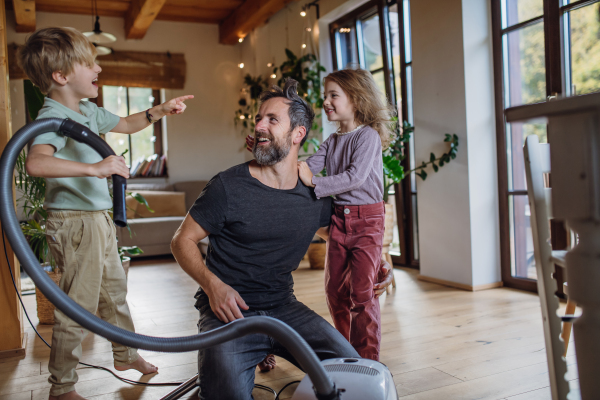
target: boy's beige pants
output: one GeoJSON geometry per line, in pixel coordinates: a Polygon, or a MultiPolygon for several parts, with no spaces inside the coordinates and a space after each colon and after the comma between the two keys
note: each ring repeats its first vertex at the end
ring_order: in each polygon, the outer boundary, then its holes
{"type": "MultiPolygon", "coordinates": [[[[46,227],[46,233],[50,250],[62,273],[60,288],[71,298],[89,312],[94,314],[98,311],[102,319],[116,326],[134,332],[134,327],[126,300],[127,290],[126,276],[118,254],[115,227],[107,211],[50,211],[46,227]]],[[[72,391],[78,379],[76,368],[82,353],[82,341],[88,332],[56,308],[49,367],[51,388],[50,394],[56,396],[72,391]]],[[[137,350],[112,342],[114,365],[128,365],[138,358],[137,350]]]]}

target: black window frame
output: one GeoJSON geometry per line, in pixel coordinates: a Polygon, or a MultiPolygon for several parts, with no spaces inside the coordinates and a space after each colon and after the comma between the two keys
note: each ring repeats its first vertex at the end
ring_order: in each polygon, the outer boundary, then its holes
{"type": "MultiPolygon", "coordinates": [[[[564,38],[563,15],[570,11],[600,2],[600,0],[579,0],[566,5],[561,5],[562,1],[558,0],[543,0],[543,15],[502,28],[502,0],[490,0],[491,4],[495,103],[496,129],[497,141],[499,210],[500,223],[501,276],[505,286],[535,292],[537,291],[537,280],[520,277],[512,276],[511,247],[511,240],[509,204],[512,196],[527,196],[527,190],[509,190],[509,182],[507,152],[507,138],[505,112],[512,107],[505,107],[505,85],[503,47],[503,35],[542,22],[544,31],[544,40],[546,84],[546,99],[562,96],[570,91],[565,88],[566,77],[565,72],[566,58],[564,46],[564,38]]],[[[564,228],[561,221],[551,221],[551,240],[553,249],[565,249],[567,244],[567,233],[564,228]]],[[[556,275],[558,282],[559,295],[562,295],[562,285],[564,274],[563,268],[557,268],[556,275]]],[[[519,107],[528,107],[527,103],[519,107]]]]}

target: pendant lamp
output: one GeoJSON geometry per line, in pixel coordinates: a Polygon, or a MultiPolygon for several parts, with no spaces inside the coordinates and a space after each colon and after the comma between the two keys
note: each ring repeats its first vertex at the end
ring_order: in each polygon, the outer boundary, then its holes
{"type": "Polygon", "coordinates": [[[97,7],[96,0],[92,0],[92,13],[95,17],[94,30],[82,33],[92,42],[95,44],[115,42],[116,40],[115,35],[105,32],[100,29],[99,16],[97,11],[97,7]]]}
{"type": "Polygon", "coordinates": [[[97,44],[98,43],[93,43],[94,47],[95,46],[97,53],[98,56],[101,56],[110,54],[113,52],[112,48],[111,48],[97,44]]]}

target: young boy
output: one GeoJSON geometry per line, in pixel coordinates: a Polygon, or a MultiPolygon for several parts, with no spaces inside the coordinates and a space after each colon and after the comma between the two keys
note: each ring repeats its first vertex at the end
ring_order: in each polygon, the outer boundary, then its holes
{"type": "MultiPolygon", "coordinates": [[[[39,135],[34,141],[26,161],[27,172],[32,176],[46,177],[46,196],[44,208],[48,210],[46,233],[50,250],[62,273],[60,287],[74,300],[91,313],[99,312],[102,319],[127,330],[135,331],[126,300],[127,288],[125,274],[118,255],[115,228],[107,211],[112,205],[106,178],[114,174],[129,178],[129,170],[122,157],[112,156],[103,160],[92,148],[54,132],[39,135]]],[[[132,134],[141,130],[164,116],[184,113],[186,107],[184,102],[194,96],[182,96],[140,113],[121,118],[83,99],[98,97],[97,78],[102,69],[95,63],[96,49],[80,32],[70,28],[45,28],[31,35],[19,54],[19,63],[30,79],[47,96],[37,118],[67,118],[86,126],[96,133],[116,132],[132,134]]],[[[83,399],[75,390],[74,386],[78,379],[76,368],[82,352],[81,344],[86,334],[82,327],[56,309],[49,366],[51,387],[49,400],[83,399]]],[[[146,375],[157,372],[157,368],[138,355],[137,350],[113,342],[112,346],[115,370],[135,369],[146,375]]]]}

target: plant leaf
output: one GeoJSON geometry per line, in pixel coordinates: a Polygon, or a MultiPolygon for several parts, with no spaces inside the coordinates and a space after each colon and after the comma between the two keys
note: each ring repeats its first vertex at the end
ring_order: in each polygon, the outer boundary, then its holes
{"type": "Polygon", "coordinates": [[[145,205],[146,208],[152,213],[154,213],[154,210],[150,208],[146,199],[140,194],[136,192],[130,192],[132,193],[127,193],[129,194],[139,203],[145,205]]]}

